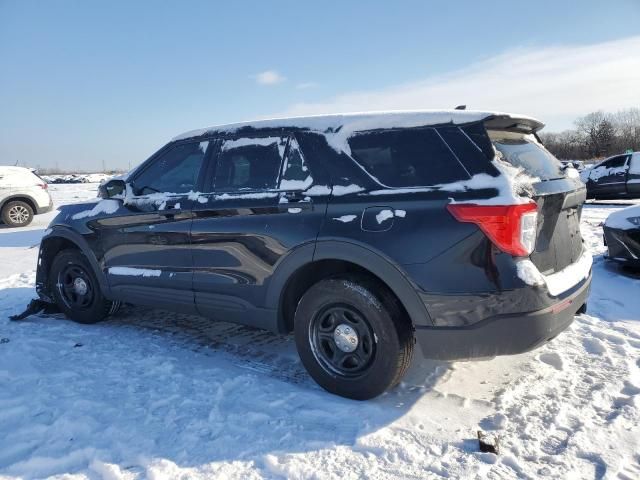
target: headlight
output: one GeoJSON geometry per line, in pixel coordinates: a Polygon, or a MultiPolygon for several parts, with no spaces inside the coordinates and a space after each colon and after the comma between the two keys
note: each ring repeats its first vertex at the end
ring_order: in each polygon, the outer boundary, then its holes
{"type": "Polygon", "coordinates": [[[626,219],[631,223],[637,226],[640,226],[640,217],[630,217],[626,219]]]}

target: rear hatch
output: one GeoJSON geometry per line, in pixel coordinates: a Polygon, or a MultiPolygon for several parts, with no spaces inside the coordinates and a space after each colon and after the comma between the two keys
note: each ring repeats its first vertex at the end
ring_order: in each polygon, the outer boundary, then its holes
{"type": "Polygon", "coordinates": [[[539,179],[534,185],[534,198],[538,206],[537,243],[530,259],[543,274],[548,275],[563,269],[579,259],[583,251],[583,246],[580,230],[580,218],[582,205],[586,197],[586,190],[581,182],[576,178],[577,174],[570,177],[556,158],[541,145],[533,134],[501,129],[489,129],[488,134],[495,148],[502,154],[502,158],[517,167],[521,167],[528,174],[539,179]]]}

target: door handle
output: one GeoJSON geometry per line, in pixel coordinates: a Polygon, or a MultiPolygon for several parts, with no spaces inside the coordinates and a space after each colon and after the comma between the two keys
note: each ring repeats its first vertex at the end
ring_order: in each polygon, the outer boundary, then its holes
{"type": "Polygon", "coordinates": [[[179,201],[171,201],[166,203],[166,204],[159,213],[165,217],[169,219],[173,219],[177,214],[181,212],[181,207],[179,201]]]}
{"type": "Polygon", "coordinates": [[[164,210],[180,210],[181,208],[181,201],[177,199],[172,199],[167,201],[166,202],[163,209],[164,210]]]}
{"type": "Polygon", "coordinates": [[[310,201],[309,197],[305,196],[302,192],[298,191],[292,191],[290,192],[285,192],[283,196],[285,198],[291,203],[296,203],[305,201],[308,202],[310,201]]]}

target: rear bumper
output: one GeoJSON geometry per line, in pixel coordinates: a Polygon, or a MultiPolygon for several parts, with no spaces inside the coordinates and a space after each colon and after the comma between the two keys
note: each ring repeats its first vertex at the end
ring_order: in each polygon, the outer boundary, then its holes
{"type": "Polygon", "coordinates": [[[519,314],[498,315],[469,326],[449,327],[416,327],[415,333],[417,341],[421,347],[424,357],[443,360],[457,360],[494,357],[500,355],[510,355],[529,351],[554,338],[571,324],[577,311],[586,303],[590,288],[592,273],[584,280],[573,291],[548,308],[532,312],[519,314]]]}
{"type": "Polygon", "coordinates": [[[45,206],[36,205],[36,210],[37,208],[36,214],[42,214],[50,212],[53,208],[53,201],[51,197],[49,195],[49,203],[45,206]]]}

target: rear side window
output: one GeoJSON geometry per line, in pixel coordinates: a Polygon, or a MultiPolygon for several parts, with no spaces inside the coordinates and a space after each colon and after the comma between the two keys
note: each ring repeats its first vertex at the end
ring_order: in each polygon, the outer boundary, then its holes
{"type": "Polygon", "coordinates": [[[564,176],[562,172],[562,166],[559,161],[530,135],[520,133],[503,131],[489,130],[489,136],[494,146],[500,153],[503,159],[510,163],[514,166],[523,168],[525,172],[532,176],[545,180],[560,178],[564,176]]]}
{"type": "Polygon", "coordinates": [[[423,128],[419,129],[395,130],[389,131],[365,133],[354,136],[349,140],[352,156],[365,170],[382,184],[391,187],[411,187],[435,185],[469,179],[470,177],[466,170],[462,167],[436,130],[432,128],[423,128]]]}
{"type": "MultiPolygon", "coordinates": [[[[458,160],[462,163],[469,174],[472,175],[483,173],[492,173],[487,156],[477,144],[471,138],[464,130],[456,126],[451,127],[438,127],[438,131],[444,140],[454,153],[458,160]]],[[[482,134],[487,144],[489,142],[485,132],[478,131],[475,135],[478,137],[482,134]]],[[[489,143],[490,152],[489,158],[493,158],[494,154],[491,146],[489,143]]]]}
{"type": "Polygon", "coordinates": [[[134,179],[134,190],[136,195],[145,195],[159,192],[172,193],[184,193],[195,190],[199,174],[209,142],[188,143],[175,146],[162,154],[147,168],[134,179]]]}
{"type": "Polygon", "coordinates": [[[214,185],[214,192],[233,192],[237,191],[275,189],[281,167],[287,140],[285,137],[263,137],[259,138],[243,138],[235,140],[223,140],[217,161],[214,185]]]}

